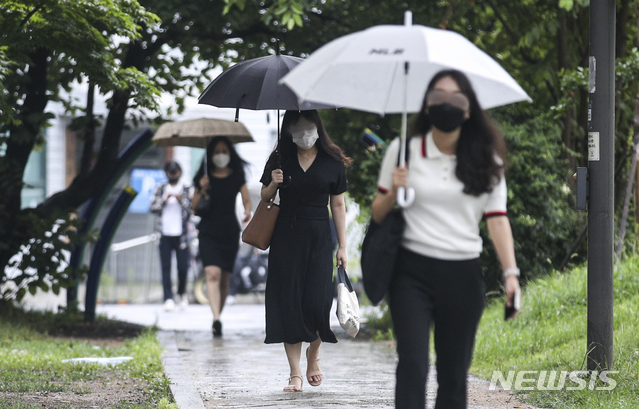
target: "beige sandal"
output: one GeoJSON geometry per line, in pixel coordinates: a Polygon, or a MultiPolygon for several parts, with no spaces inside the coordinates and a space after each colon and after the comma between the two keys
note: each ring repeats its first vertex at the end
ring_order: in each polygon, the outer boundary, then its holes
{"type": "Polygon", "coordinates": [[[286,392],[300,392],[302,391],[303,381],[303,377],[300,375],[291,375],[291,377],[287,379],[289,383],[283,390],[286,392]],[[294,378],[299,378],[301,382],[301,384],[299,388],[295,385],[291,383],[294,378]]]}
{"type": "Polygon", "coordinates": [[[309,371],[308,368],[308,362],[319,362],[319,359],[313,360],[314,361],[309,360],[309,348],[311,347],[307,347],[306,351],[307,365],[307,370],[306,374],[308,383],[312,386],[317,386],[321,385],[323,379],[318,380],[320,381],[313,382],[310,377],[317,376],[322,376],[323,374],[321,370],[309,371]]]}

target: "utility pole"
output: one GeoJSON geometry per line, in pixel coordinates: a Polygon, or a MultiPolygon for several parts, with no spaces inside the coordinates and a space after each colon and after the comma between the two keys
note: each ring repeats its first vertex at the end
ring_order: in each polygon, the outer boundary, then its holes
{"type": "Polygon", "coordinates": [[[616,0],[590,0],[590,35],[588,133],[588,166],[589,188],[588,219],[588,279],[587,338],[588,356],[587,365],[589,370],[603,370],[612,368],[613,362],[613,262],[614,240],[614,145],[615,129],[614,125],[615,111],[614,97],[615,91],[615,60],[616,0]]]}

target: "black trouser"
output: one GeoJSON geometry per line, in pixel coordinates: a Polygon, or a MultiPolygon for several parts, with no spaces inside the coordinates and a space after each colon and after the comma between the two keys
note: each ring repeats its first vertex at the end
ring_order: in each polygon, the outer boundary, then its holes
{"type": "Polygon", "coordinates": [[[401,248],[389,293],[391,313],[396,337],[399,361],[396,372],[396,408],[424,409],[429,360],[428,356],[430,329],[434,324],[434,334],[438,389],[435,409],[466,409],[467,373],[471,361],[476,329],[484,307],[484,284],[479,259],[456,261],[436,260],[401,248]]]}
{"type": "Polygon", "coordinates": [[[176,254],[178,277],[178,289],[177,293],[181,296],[186,292],[186,286],[189,258],[189,251],[186,243],[182,244],[181,236],[166,236],[162,235],[160,240],[159,249],[162,274],[162,281],[164,296],[164,300],[173,299],[171,276],[171,257],[174,250],[176,254]]]}

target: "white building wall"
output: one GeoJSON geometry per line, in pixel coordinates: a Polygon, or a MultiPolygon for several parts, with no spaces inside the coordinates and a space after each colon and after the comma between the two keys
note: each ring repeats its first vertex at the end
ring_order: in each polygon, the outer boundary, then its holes
{"type": "Polygon", "coordinates": [[[66,188],[66,127],[69,121],[66,117],[58,115],[52,122],[52,126],[46,129],[46,196],[48,197],[53,194],[66,188]]]}
{"type": "Polygon", "coordinates": [[[192,156],[191,153],[191,148],[185,147],[176,147],[174,150],[174,155],[173,160],[179,163],[182,169],[182,179],[187,182],[191,183],[193,177],[194,171],[192,170],[191,161],[192,156]]]}

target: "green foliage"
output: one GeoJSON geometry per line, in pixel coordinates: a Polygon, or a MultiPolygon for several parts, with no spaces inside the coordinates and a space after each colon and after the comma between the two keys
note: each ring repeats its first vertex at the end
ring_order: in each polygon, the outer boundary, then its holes
{"type": "Polygon", "coordinates": [[[129,67],[124,69],[120,69],[117,74],[118,80],[118,89],[130,91],[132,100],[131,109],[135,110],[148,109],[155,111],[159,110],[158,102],[161,93],[152,80],[144,73],[133,67],[129,67]]]}
{"type": "Polygon", "coordinates": [[[590,4],[590,0],[559,0],[559,7],[568,11],[571,11],[575,6],[576,2],[578,6],[582,7],[586,7],[590,4]]]}
{"type": "MultiPolygon", "coordinates": [[[[512,226],[517,260],[524,279],[531,279],[547,273],[559,267],[576,238],[578,231],[586,217],[574,209],[574,196],[567,182],[569,177],[563,153],[560,130],[552,121],[544,122],[541,118],[521,125],[504,125],[504,131],[508,146],[506,179],[508,187],[508,215],[512,226]]],[[[490,241],[485,239],[482,257],[488,290],[497,290],[502,271],[490,241]]],[[[577,258],[572,262],[580,262],[581,258],[577,258]]],[[[488,237],[483,228],[483,237],[488,237]]]]}
{"type": "MultiPolygon", "coordinates": [[[[0,83],[3,83],[10,72],[10,63],[6,54],[7,50],[7,46],[0,46],[0,83]]],[[[7,98],[6,93],[0,92],[0,123],[9,122],[13,114],[13,108],[6,103],[7,98]]]]}
{"type": "Polygon", "coordinates": [[[365,316],[366,320],[365,327],[370,334],[373,341],[379,341],[392,340],[395,338],[393,328],[392,320],[389,307],[385,299],[378,309],[370,310],[365,316]]]}
{"type": "Polygon", "coordinates": [[[158,409],[178,409],[178,407],[176,403],[175,402],[171,402],[168,398],[165,397],[160,400],[158,404],[158,409]]]}
{"type": "MultiPolygon", "coordinates": [[[[157,17],[147,11],[135,0],[66,1],[54,0],[38,1],[34,0],[10,1],[0,3],[0,46],[5,47],[7,60],[12,72],[0,87],[0,94],[7,94],[6,105],[0,107],[0,111],[11,112],[25,97],[28,87],[28,75],[32,56],[39,49],[46,49],[50,54],[48,64],[49,72],[48,95],[50,100],[57,100],[61,90],[69,90],[74,81],[80,82],[87,76],[106,93],[120,87],[133,77],[118,73],[120,68],[114,52],[117,43],[140,39],[143,27],[155,27],[158,22],[157,17]]],[[[139,93],[152,92],[156,89],[154,85],[137,81],[127,85],[135,87],[139,93]]]]}
{"type": "MultiPolygon", "coordinates": [[[[262,9],[260,12],[262,21],[268,25],[272,23],[286,27],[287,30],[291,30],[296,27],[303,27],[304,6],[304,2],[300,0],[275,0],[273,4],[265,5],[265,3],[261,3],[262,9]]],[[[228,14],[233,6],[237,7],[241,11],[245,11],[247,0],[224,0],[225,4],[223,15],[228,14]]]]}
{"type": "MultiPolygon", "coordinates": [[[[587,268],[581,267],[569,273],[555,273],[529,284],[523,292],[523,309],[515,321],[503,321],[503,299],[495,300],[487,307],[479,327],[471,371],[490,379],[493,371],[499,370],[505,373],[510,370],[546,370],[569,371],[585,370],[587,346],[587,268]]],[[[617,266],[614,276],[614,363],[612,369],[620,372],[611,376],[617,383],[616,389],[609,392],[585,390],[581,391],[527,391],[526,401],[538,407],[550,407],[558,409],[581,407],[586,408],[635,408],[637,402],[639,386],[639,343],[636,336],[639,331],[639,322],[636,318],[636,312],[639,307],[639,277],[636,273],[639,268],[639,258],[632,257],[617,266]]]]}
{"type": "MultiPolygon", "coordinates": [[[[84,240],[94,241],[93,234],[82,238],[78,233],[78,221],[68,213],[61,213],[42,218],[32,212],[22,212],[18,221],[25,230],[21,234],[26,243],[20,248],[20,252],[13,257],[7,266],[7,272],[0,274],[0,288],[4,288],[0,298],[20,301],[28,292],[34,295],[38,289],[46,292],[50,291],[58,295],[61,288],[67,288],[75,283],[72,268],[65,263],[66,258],[76,244],[84,240]]],[[[76,271],[77,276],[81,279],[85,271],[76,271]]]]}

